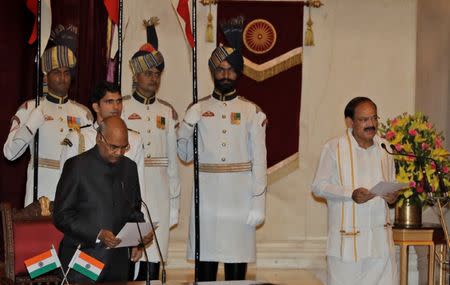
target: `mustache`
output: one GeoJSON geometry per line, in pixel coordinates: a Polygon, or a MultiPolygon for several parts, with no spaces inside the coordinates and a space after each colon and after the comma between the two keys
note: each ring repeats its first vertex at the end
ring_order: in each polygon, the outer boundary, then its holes
{"type": "Polygon", "coordinates": [[[376,131],[375,127],[367,127],[363,129],[365,130],[363,131],[376,131]]]}

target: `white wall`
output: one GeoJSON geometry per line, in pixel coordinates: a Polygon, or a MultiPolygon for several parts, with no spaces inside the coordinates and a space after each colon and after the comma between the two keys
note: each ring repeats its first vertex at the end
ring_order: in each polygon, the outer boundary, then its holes
{"type": "MultiPolygon", "coordinates": [[[[305,267],[324,267],[324,239],[326,235],[326,205],[314,200],[310,193],[309,186],[313,178],[321,146],[328,138],[341,134],[344,130],[343,110],[346,103],[355,96],[368,96],[377,103],[382,120],[406,111],[414,111],[416,31],[416,0],[324,0],[325,6],[312,11],[316,47],[304,47],[303,66],[302,105],[300,123],[300,169],[269,186],[267,204],[267,217],[265,225],[257,231],[259,266],[305,267]]],[[[191,76],[189,54],[176,18],[169,1],[127,0],[128,4],[136,3],[140,14],[146,18],[155,15],[159,16],[161,24],[157,28],[161,50],[167,60],[159,96],[172,103],[181,116],[191,100],[191,76]]],[[[182,185],[181,222],[171,233],[171,243],[169,255],[169,267],[185,266],[185,246],[187,237],[192,179],[192,167],[180,166],[182,185]]],[[[199,98],[208,95],[212,89],[212,84],[207,66],[207,60],[215,44],[205,43],[205,31],[208,8],[198,4],[199,64],[199,98]]],[[[124,61],[129,58],[145,39],[144,29],[139,32],[138,25],[133,23],[135,32],[128,32],[127,36],[139,40],[130,51],[125,48],[124,61]]],[[[130,74],[124,71],[123,87],[131,86],[130,74]]],[[[215,7],[213,7],[214,20],[216,18],[215,7]]]]}

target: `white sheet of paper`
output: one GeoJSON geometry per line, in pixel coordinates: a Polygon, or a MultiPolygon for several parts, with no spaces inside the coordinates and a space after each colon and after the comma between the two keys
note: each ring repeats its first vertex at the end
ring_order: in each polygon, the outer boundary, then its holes
{"type": "MultiPolygon", "coordinates": [[[[137,246],[140,242],[140,238],[138,228],[135,222],[131,223],[126,223],[119,233],[118,233],[116,237],[120,239],[121,239],[121,241],[116,247],[116,248],[121,247],[130,247],[137,246]]],[[[149,233],[152,229],[150,223],[144,222],[140,222],[139,225],[141,232],[141,233],[143,237],[149,233]]],[[[158,224],[156,221],[154,225],[156,229],[158,224]]]]}
{"type": "Polygon", "coordinates": [[[408,184],[407,183],[387,182],[382,181],[377,184],[369,190],[369,191],[377,196],[382,196],[391,193],[395,192],[408,186],[408,184]]]}

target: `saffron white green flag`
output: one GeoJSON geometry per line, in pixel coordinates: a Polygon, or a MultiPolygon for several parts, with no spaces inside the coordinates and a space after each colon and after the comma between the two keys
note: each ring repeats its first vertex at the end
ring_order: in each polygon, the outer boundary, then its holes
{"type": "Polygon", "coordinates": [[[104,267],[104,264],[98,260],[77,249],[69,264],[69,268],[71,268],[82,274],[95,281],[97,280],[101,272],[104,267]]]}
{"type": "Polygon", "coordinates": [[[62,266],[55,250],[53,248],[49,250],[26,260],[24,262],[30,275],[32,279],[43,274],[53,270],[62,266]]]}

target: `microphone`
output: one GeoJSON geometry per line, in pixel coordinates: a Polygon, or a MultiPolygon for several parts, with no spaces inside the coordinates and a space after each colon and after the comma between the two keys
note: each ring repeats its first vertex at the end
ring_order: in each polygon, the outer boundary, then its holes
{"type": "Polygon", "coordinates": [[[426,156],[418,156],[414,154],[403,152],[398,151],[394,145],[390,143],[390,148],[395,151],[392,152],[388,150],[385,143],[381,143],[381,146],[388,154],[393,155],[398,155],[410,157],[417,158],[417,159],[422,170],[424,184],[424,188],[427,193],[431,193],[431,187],[427,178],[425,169],[424,164],[426,160],[430,160],[434,162],[435,164],[439,182],[439,188],[445,193],[447,192],[447,188],[445,185],[443,177],[443,172],[439,163],[434,158],[426,156]]]}
{"type": "MultiPolygon", "coordinates": [[[[163,285],[166,284],[166,273],[164,261],[162,255],[161,250],[156,233],[156,232],[150,213],[149,209],[146,203],[141,199],[139,202],[143,205],[145,209],[149,219],[149,224],[150,222],[153,234],[153,235],[158,253],[159,256],[162,269],[161,276],[161,281],[163,285]]],[[[150,279],[150,271],[148,257],[147,253],[144,245],[144,252],[146,260],[147,266],[147,274],[146,279],[147,277],[148,283],[146,284],[150,284],[149,277],[150,279]]],[[[142,242],[142,238],[141,236],[141,240],[142,242]]]]}
{"type": "MultiPolygon", "coordinates": [[[[135,221],[137,227],[140,240],[138,247],[143,249],[146,262],[147,269],[146,278],[146,285],[151,285],[150,278],[150,270],[147,252],[146,251],[141,230],[139,223],[139,219],[137,217],[137,213],[142,214],[140,210],[140,203],[144,205],[149,218],[149,221],[151,225],[153,234],[160,256],[162,262],[162,257],[158,241],[156,235],[153,223],[147,206],[144,201],[140,198],[137,203],[133,205],[129,199],[125,194],[124,184],[123,181],[121,183],[122,193],[125,199],[136,216],[134,217],[135,221]]],[[[161,284],[165,284],[165,270],[164,263],[162,263],[162,275],[164,279],[161,284]]]]}

